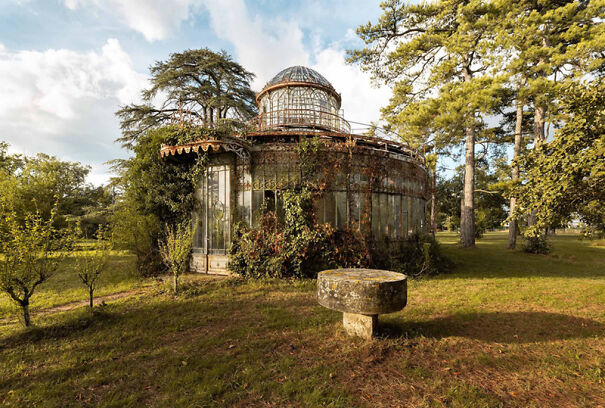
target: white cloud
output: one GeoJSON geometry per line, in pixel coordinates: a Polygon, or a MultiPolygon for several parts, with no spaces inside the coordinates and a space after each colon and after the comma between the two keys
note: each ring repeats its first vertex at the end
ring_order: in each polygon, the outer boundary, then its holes
{"type": "MultiPolygon", "coordinates": [[[[210,15],[211,26],[218,36],[233,43],[237,60],[246,68],[258,75],[252,86],[259,91],[268,80],[284,68],[294,65],[310,65],[312,60],[316,61],[311,67],[326,77],[342,95],[343,108],[347,119],[365,123],[379,120],[381,107],[387,104],[391,92],[388,87],[375,88],[371,85],[370,76],[360,71],[358,67],[345,64],[345,53],[338,42],[327,48],[320,48],[321,43],[316,32],[313,39],[313,49],[310,53],[305,47],[303,41],[303,32],[297,20],[285,20],[275,16],[270,20],[258,15],[250,16],[244,0],[205,0],[204,4],[210,15]]],[[[352,33],[347,32],[344,41],[350,41],[352,33]]]]}
{"type": "Polygon", "coordinates": [[[238,61],[249,70],[253,71],[257,76],[252,86],[259,89],[274,75],[283,68],[294,65],[306,65],[309,61],[309,56],[303,45],[303,33],[296,21],[287,21],[275,16],[269,20],[260,16],[250,17],[244,0],[225,0],[221,1],[205,0],[204,4],[210,15],[210,26],[220,38],[228,40],[233,44],[238,61]]]}
{"type": "Polygon", "coordinates": [[[190,18],[192,11],[199,0],[171,0],[167,2],[166,0],[64,0],[64,3],[69,9],[74,10],[80,8],[93,6],[115,16],[125,24],[136,31],[140,32],[148,41],[152,41],[165,39],[184,21],[190,18]]]}
{"type": "Polygon", "coordinates": [[[118,121],[114,115],[119,105],[137,101],[141,89],[147,85],[146,77],[136,72],[129,57],[122,49],[117,39],[109,39],[100,50],[80,53],[65,49],[37,51],[0,52],[0,139],[9,142],[14,150],[28,154],[44,152],[66,159],[92,164],[95,181],[102,181],[106,170],[101,163],[124,153],[113,142],[119,135],[118,121]]]}

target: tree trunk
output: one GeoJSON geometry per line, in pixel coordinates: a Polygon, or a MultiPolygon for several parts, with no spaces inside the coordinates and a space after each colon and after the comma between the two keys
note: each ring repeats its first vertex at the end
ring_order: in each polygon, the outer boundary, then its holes
{"type": "MultiPolygon", "coordinates": [[[[522,135],[523,105],[522,101],[518,100],[517,105],[515,129],[514,152],[513,160],[517,159],[520,154],[522,135]]],[[[508,248],[513,250],[516,246],[516,240],[518,232],[518,226],[517,221],[513,219],[516,203],[516,197],[511,196],[510,201],[509,217],[510,219],[508,239],[508,248]]],[[[519,166],[515,163],[512,168],[512,180],[514,184],[519,178],[519,166]]]]}
{"type": "Polygon", "coordinates": [[[31,323],[30,313],[29,308],[29,303],[30,302],[26,301],[22,303],[21,304],[23,314],[24,324],[25,327],[29,327],[31,323]]]}
{"type": "Polygon", "coordinates": [[[178,276],[175,272],[173,275],[173,293],[176,295],[178,291],[178,276]]]}
{"type": "Polygon", "coordinates": [[[433,238],[435,238],[436,228],[436,200],[435,202],[436,196],[436,180],[437,178],[436,173],[437,165],[436,161],[437,159],[436,152],[436,148],[434,148],[435,160],[435,167],[432,172],[432,180],[431,203],[431,229],[433,238]]]}
{"type": "Polygon", "coordinates": [[[90,309],[93,309],[94,306],[93,301],[93,293],[94,289],[91,287],[89,287],[89,305],[90,309]]]}
{"type": "MultiPolygon", "coordinates": [[[[546,110],[544,106],[535,106],[534,111],[534,149],[536,149],[545,139],[544,127],[545,123],[545,112],[546,110]]],[[[533,210],[528,217],[528,225],[531,226],[536,223],[536,210],[533,210]]]]}
{"type": "MultiPolygon", "coordinates": [[[[474,114],[468,119],[472,122],[465,127],[465,170],[463,194],[463,198],[461,206],[461,217],[460,240],[463,248],[475,247],[474,203],[474,183],[475,161],[475,133],[474,114]]],[[[463,68],[464,81],[469,82],[473,79],[469,64],[463,68]]]]}
{"type": "Polygon", "coordinates": [[[470,126],[465,129],[465,170],[463,196],[461,212],[461,226],[460,239],[462,247],[467,248],[474,247],[475,243],[474,208],[474,178],[475,162],[474,158],[475,142],[475,131],[474,127],[470,126]]]}

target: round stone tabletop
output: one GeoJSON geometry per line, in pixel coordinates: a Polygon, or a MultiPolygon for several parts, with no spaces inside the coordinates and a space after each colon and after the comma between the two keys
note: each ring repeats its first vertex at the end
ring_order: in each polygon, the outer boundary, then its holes
{"type": "Polygon", "coordinates": [[[337,269],[324,271],[318,274],[318,302],[325,307],[346,313],[352,313],[370,315],[390,313],[403,309],[407,301],[407,277],[399,273],[384,270],[362,269],[337,269]]]}

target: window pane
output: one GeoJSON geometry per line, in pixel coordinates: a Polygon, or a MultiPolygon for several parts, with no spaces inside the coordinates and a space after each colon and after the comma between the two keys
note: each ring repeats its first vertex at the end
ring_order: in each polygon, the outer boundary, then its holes
{"type": "Polygon", "coordinates": [[[332,192],[326,192],[324,195],[324,222],[329,223],[333,226],[336,226],[336,207],[334,193],[332,192]]]}
{"type": "Polygon", "coordinates": [[[350,225],[351,229],[355,230],[359,230],[360,226],[359,224],[360,216],[360,194],[355,192],[350,192],[350,210],[349,217],[350,225]]]}
{"type": "Polygon", "coordinates": [[[347,216],[347,209],[346,192],[336,192],[334,193],[336,205],[336,228],[342,229],[346,228],[347,216]]]}
{"type": "Polygon", "coordinates": [[[371,202],[372,208],[371,217],[372,235],[374,239],[379,239],[381,236],[380,222],[381,224],[380,204],[379,193],[372,193],[372,204],[371,202]]]}

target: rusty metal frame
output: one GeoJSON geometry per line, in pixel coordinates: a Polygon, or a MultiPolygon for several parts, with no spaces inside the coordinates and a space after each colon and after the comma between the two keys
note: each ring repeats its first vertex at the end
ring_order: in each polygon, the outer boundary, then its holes
{"type": "Polygon", "coordinates": [[[176,154],[187,154],[193,151],[193,152],[197,153],[200,149],[204,152],[233,152],[240,158],[246,160],[250,160],[250,147],[249,143],[241,138],[230,137],[225,139],[207,139],[185,144],[172,146],[162,145],[160,151],[160,156],[163,157],[173,156],[176,154]]]}

